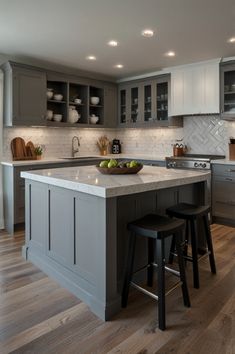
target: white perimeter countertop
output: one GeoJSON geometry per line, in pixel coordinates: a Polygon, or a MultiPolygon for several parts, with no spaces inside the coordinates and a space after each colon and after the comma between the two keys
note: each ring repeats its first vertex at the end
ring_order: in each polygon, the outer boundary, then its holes
{"type": "Polygon", "coordinates": [[[160,167],[144,166],[142,170],[136,175],[104,175],[99,172],[95,166],[82,166],[80,167],[74,167],[51,169],[41,170],[26,172],[21,172],[21,177],[27,179],[44,183],[64,188],[89,194],[105,198],[131,194],[167,188],[189,184],[208,180],[211,174],[210,172],[189,170],[181,170],[167,169],[164,167],[160,167]]]}
{"type": "Polygon", "coordinates": [[[62,157],[60,158],[57,157],[53,158],[43,158],[40,160],[24,160],[18,161],[6,160],[5,161],[3,157],[3,161],[1,163],[2,165],[11,166],[20,166],[37,165],[61,163],[65,163],[78,162],[84,160],[88,157],[98,158],[102,160],[109,159],[128,159],[133,160],[131,159],[140,160],[161,161],[165,161],[165,157],[164,156],[160,156],[136,154],[110,154],[106,156],[103,156],[94,154],[86,155],[82,154],[77,156],[79,158],[75,159],[77,158],[66,159],[62,157]]]}

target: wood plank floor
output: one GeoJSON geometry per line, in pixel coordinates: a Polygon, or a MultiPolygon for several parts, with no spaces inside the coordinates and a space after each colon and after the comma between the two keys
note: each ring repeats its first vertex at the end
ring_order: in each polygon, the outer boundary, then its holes
{"type": "Polygon", "coordinates": [[[104,322],[91,313],[88,307],[30,263],[24,261],[21,255],[21,247],[24,242],[24,232],[18,232],[15,237],[11,237],[5,232],[0,232],[0,353],[24,353],[31,354],[66,353],[91,354],[105,353],[152,354],[156,353],[201,354],[235,354],[235,228],[218,225],[212,225],[213,238],[218,274],[213,276],[209,271],[208,260],[203,260],[200,264],[201,289],[197,290],[192,288],[191,266],[187,266],[187,271],[192,307],[188,309],[183,307],[180,288],[167,297],[167,329],[164,333],[157,328],[157,305],[153,300],[133,290],[131,293],[128,307],[124,310],[110,322],[104,322]]]}

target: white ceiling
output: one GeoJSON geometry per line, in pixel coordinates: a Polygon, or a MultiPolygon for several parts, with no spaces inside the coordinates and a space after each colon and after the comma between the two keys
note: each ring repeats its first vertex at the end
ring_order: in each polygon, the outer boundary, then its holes
{"type": "Polygon", "coordinates": [[[118,78],[132,75],[139,73],[155,71],[161,68],[215,58],[235,56],[235,44],[227,43],[228,38],[235,36],[235,0],[19,0],[0,0],[0,53],[16,56],[23,56],[56,63],[67,66],[101,73],[118,78]],[[145,38],[141,36],[141,31],[146,28],[152,28],[157,34],[152,38],[145,38]],[[106,43],[111,39],[119,40],[120,44],[117,48],[108,47],[106,43]],[[164,55],[168,50],[174,50],[176,54],[175,58],[169,58],[164,55]],[[86,55],[95,55],[98,60],[90,62],[86,60],[86,55]],[[123,63],[124,69],[117,69],[112,66],[118,63],[123,63]]]}

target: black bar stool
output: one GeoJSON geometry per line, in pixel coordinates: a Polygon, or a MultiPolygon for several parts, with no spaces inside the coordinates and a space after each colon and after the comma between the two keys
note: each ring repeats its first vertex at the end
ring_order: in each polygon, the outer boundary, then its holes
{"type": "Polygon", "coordinates": [[[181,285],[182,289],[184,304],[185,306],[190,307],[190,301],[187,287],[182,249],[182,243],[184,226],[184,222],[179,220],[153,214],[150,214],[142,218],[128,224],[128,228],[131,232],[130,234],[128,254],[122,296],[122,307],[126,307],[127,305],[129,290],[130,285],[131,285],[159,302],[158,307],[159,327],[162,331],[166,328],[165,319],[165,296],[179,285],[181,285]],[[153,272],[155,266],[157,268],[158,278],[158,291],[157,295],[145,289],[132,281],[133,273],[133,268],[135,253],[136,235],[142,236],[148,238],[148,264],[136,272],[140,271],[147,268],[147,286],[153,286],[153,272]],[[174,234],[175,243],[178,254],[179,272],[175,270],[165,266],[165,239],[174,234]],[[166,270],[179,277],[180,277],[180,281],[165,294],[165,270],[166,270]],[[156,248],[156,263],[154,263],[155,255],[155,246],[156,248]]]}
{"type": "MultiPolygon", "coordinates": [[[[199,281],[198,260],[205,257],[209,255],[210,267],[212,273],[216,274],[216,268],[214,256],[212,240],[208,217],[210,210],[210,206],[199,206],[191,204],[183,203],[179,204],[171,207],[166,210],[167,215],[171,217],[175,217],[186,221],[186,226],[185,249],[184,256],[185,260],[191,261],[193,265],[193,274],[194,288],[199,288],[199,281]],[[207,253],[198,259],[198,239],[197,222],[199,218],[202,218],[204,227],[208,251],[207,253]],[[189,226],[190,224],[191,236],[192,257],[188,256],[187,251],[187,247],[189,239],[189,226]]],[[[172,262],[174,257],[175,249],[175,239],[174,236],[172,240],[170,262],[172,262]]]]}

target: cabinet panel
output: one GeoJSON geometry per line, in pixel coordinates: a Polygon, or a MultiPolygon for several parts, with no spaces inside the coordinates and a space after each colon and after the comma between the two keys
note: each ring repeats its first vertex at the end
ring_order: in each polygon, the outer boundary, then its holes
{"type": "Polygon", "coordinates": [[[12,119],[13,125],[22,125],[26,124],[37,125],[45,125],[46,103],[46,74],[42,72],[34,70],[13,68],[13,115],[12,119]]]}
{"type": "Polygon", "coordinates": [[[30,218],[29,225],[29,242],[36,248],[45,249],[46,239],[48,231],[48,212],[47,207],[45,207],[48,203],[47,204],[48,198],[47,185],[36,182],[32,183],[34,184],[28,183],[27,185],[28,191],[27,195],[29,198],[29,205],[31,205],[30,212],[28,217],[30,218]]]}
{"type": "Polygon", "coordinates": [[[180,71],[176,70],[178,71],[173,71],[171,74],[171,101],[170,114],[171,116],[175,115],[175,116],[184,114],[184,71],[180,71]]]}
{"type": "Polygon", "coordinates": [[[66,266],[73,264],[73,252],[74,228],[74,199],[73,194],[66,190],[59,188],[54,187],[50,187],[49,192],[48,190],[49,209],[48,213],[49,217],[48,244],[47,242],[48,251],[48,255],[55,260],[60,263],[66,266]]]}
{"type": "Polygon", "coordinates": [[[204,100],[203,113],[220,113],[220,99],[219,94],[220,86],[219,69],[219,65],[217,64],[213,64],[209,65],[206,65],[204,69],[204,100]]]}
{"type": "Polygon", "coordinates": [[[185,115],[200,114],[219,113],[219,63],[213,63],[203,63],[192,65],[188,65],[184,67],[173,69],[171,75],[171,115],[185,115]]]}

